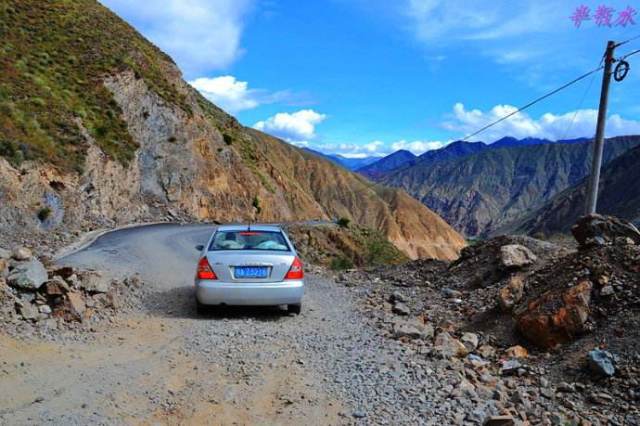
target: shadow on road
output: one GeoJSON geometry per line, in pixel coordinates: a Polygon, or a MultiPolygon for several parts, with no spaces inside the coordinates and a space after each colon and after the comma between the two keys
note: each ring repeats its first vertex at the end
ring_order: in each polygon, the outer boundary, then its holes
{"type": "Polygon", "coordinates": [[[201,314],[197,314],[194,290],[193,286],[184,286],[162,291],[154,292],[148,295],[144,303],[144,308],[152,315],[167,318],[205,320],[236,319],[245,319],[249,318],[262,321],[276,321],[289,316],[287,311],[278,307],[250,306],[212,306],[201,314]]]}

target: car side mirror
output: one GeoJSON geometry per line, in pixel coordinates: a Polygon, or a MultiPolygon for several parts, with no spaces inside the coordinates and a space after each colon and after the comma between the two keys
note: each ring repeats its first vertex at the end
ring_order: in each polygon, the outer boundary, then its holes
{"type": "Polygon", "coordinates": [[[196,250],[201,251],[203,251],[204,247],[204,245],[197,245],[195,246],[196,250]]]}

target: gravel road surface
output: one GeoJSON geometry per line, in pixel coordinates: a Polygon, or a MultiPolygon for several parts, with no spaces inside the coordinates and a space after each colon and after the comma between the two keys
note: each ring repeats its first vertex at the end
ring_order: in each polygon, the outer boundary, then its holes
{"type": "Polygon", "coordinates": [[[291,316],[276,308],[229,308],[204,316],[196,316],[192,280],[198,253],[193,246],[204,243],[214,228],[210,226],[153,225],[122,230],[103,235],[90,246],[59,261],[63,264],[100,269],[119,277],[138,272],[152,291],[138,311],[96,327],[88,338],[71,337],[55,341],[21,340],[0,336],[3,355],[0,367],[0,424],[223,424],[435,424],[454,415],[437,390],[447,386],[432,369],[439,367],[395,341],[383,337],[358,309],[359,290],[347,289],[320,275],[307,275],[307,288],[301,316],[291,316]]]}

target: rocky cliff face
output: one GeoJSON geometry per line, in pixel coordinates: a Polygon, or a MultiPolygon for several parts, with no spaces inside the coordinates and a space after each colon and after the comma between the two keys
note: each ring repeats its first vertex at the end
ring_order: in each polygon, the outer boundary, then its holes
{"type": "Polygon", "coordinates": [[[0,76],[0,122],[4,129],[0,149],[0,227],[25,235],[52,230],[75,231],[169,217],[224,221],[296,221],[345,217],[362,226],[378,229],[410,257],[456,258],[465,240],[435,214],[401,191],[378,187],[356,175],[272,137],[245,127],[203,98],[183,80],[174,63],[95,1],[66,1],[53,15],[45,2],[24,2],[0,6],[0,12],[11,16],[13,25],[28,25],[38,36],[22,38],[14,32],[11,40],[3,39],[4,49],[15,55],[0,63],[13,74],[0,76]],[[61,93],[74,93],[67,98],[55,94],[57,87],[52,82],[49,93],[55,118],[33,108],[31,104],[21,103],[15,85],[19,82],[26,91],[38,92],[38,82],[17,72],[18,57],[41,48],[44,42],[53,53],[43,66],[42,75],[61,67],[70,68],[60,79],[71,73],[81,76],[75,80],[59,82],[61,93]],[[57,123],[65,126],[65,135],[73,139],[73,148],[51,132],[42,144],[41,131],[57,123]],[[86,41],[69,40],[64,26],[77,17],[74,35],[86,41]],[[17,120],[26,116],[40,126],[38,132],[20,124],[17,120]],[[94,97],[76,99],[84,89],[96,92],[94,97]],[[103,57],[117,52],[126,55],[126,60],[103,57]],[[74,61],[59,52],[73,47],[74,61]],[[79,102],[92,113],[76,114],[79,102]],[[101,105],[92,104],[98,98],[101,105]]]}

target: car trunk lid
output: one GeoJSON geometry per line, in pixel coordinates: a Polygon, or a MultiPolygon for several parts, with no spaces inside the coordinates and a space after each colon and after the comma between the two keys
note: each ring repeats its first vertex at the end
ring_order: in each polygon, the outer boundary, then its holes
{"type": "Polygon", "coordinates": [[[245,282],[251,283],[260,282],[278,282],[283,281],[295,257],[294,252],[286,252],[259,250],[231,250],[227,251],[212,251],[208,252],[207,257],[210,265],[220,281],[225,282],[236,282],[240,283],[245,282]],[[266,277],[239,277],[235,269],[244,267],[253,268],[267,268],[266,277]]]}

